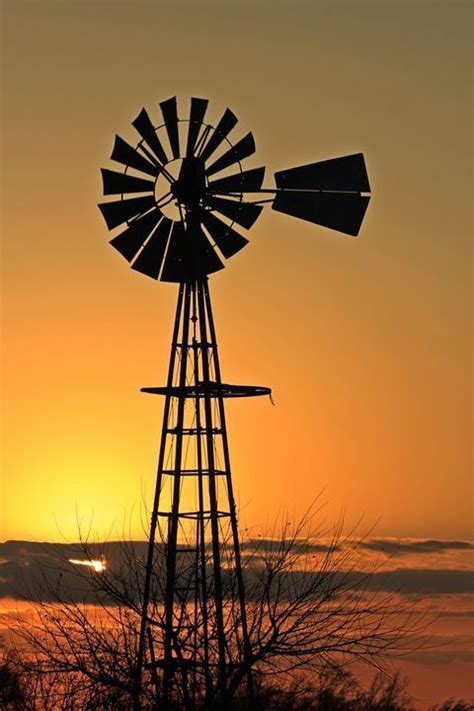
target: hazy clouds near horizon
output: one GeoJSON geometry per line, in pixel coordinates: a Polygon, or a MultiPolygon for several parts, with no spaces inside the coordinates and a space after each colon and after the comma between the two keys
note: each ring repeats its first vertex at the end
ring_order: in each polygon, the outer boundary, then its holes
{"type": "MultiPolygon", "coordinates": [[[[76,543],[59,544],[24,541],[7,541],[0,544],[0,597],[27,600],[54,601],[60,587],[65,600],[93,602],[97,572],[72,564],[70,560],[105,559],[108,570],[113,574],[128,575],[131,569],[130,561],[135,561],[142,570],[148,543],[141,541],[124,542],[114,541],[84,545],[76,543]]],[[[349,574],[353,588],[367,587],[366,575],[377,555],[384,557],[386,563],[371,573],[370,589],[416,596],[462,595],[474,593],[474,578],[468,567],[474,545],[471,541],[448,541],[428,539],[399,540],[378,538],[361,541],[344,541],[336,549],[335,555],[352,547],[358,552],[353,557],[349,554],[349,574]]],[[[243,540],[242,547],[248,577],[260,564],[263,556],[277,555],[282,542],[277,539],[258,539],[243,540]]],[[[301,555],[310,555],[314,563],[314,570],[318,571],[318,560],[323,560],[331,546],[323,542],[310,543],[302,541],[299,545],[301,555]]],[[[294,580],[310,574],[295,569],[292,574],[294,580]]],[[[101,600],[107,604],[115,604],[102,596],[101,600]]]]}

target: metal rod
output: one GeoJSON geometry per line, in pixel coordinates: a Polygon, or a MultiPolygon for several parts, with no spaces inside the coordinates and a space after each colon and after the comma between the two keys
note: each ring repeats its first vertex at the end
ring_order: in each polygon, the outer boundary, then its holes
{"type": "MultiPolygon", "coordinates": [[[[207,583],[206,559],[204,503],[203,478],[203,472],[208,470],[203,468],[202,446],[201,435],[207,431],[201,427],[201,410],[200,399],[197,395],[195,399],[196,423],[196,434],[198,481],[198,501],[200,517],[197,528],[197,538],[198,542],[196,576],[200,566],[201,584],[196,586],[196,592],[201,591],[201,608],[204,643],[204,669],[206,693],[206,700],[208,704],[212,703],[213,693],[209,665],[209,645],[207,583]]],[[[196,323],[199,319],[197,304],[196,282],[193,286],[193,323],[194,327],[193,344],[197,344],[195,329],[196,323]]],[[[200,379],[199,370],[199,352],[197,346],[193,349],[194,363],[194,379],[196,385],[200,379]]],[[[196,621],[196,632],[197,630],[197,619],[196,621]]],[[[196,615],[199,613],[196,608],[196,615]]]]}
{"type": "MultiPolygon", "coordinates": [[[[175,453],[175,473],[173,486],[171,515],[169,519],[167,541],[166,570],[165,614],[164,663],[163,686],[163,696],[164,708],[170,707],[172,687],[171,682],[174,672],[172,655],[173,645],[173,629],[176,559],[176,549],[179,520],[180,487],[181,479],[180,475],[183,441],[182,431],[183,427],[185,400],[179,398],[177,412],[177,429],[175,453]]],[[[187,344],[189,336],[189,320],[191,293],[191,284],[185,283],[184,310],[182,326],[182,343],[187,344]]],[[[179,373],[179,386],[183,388],[186,384],[187,364],[187,356],[181,358],[179,373]]]]}
{"type": "MultiPolygon", "coordinates": [[[[245,589],[242,570],[240,546],[238,532],[237,515],[231,475],[231,467],[226,424],[224,401],[220,394],[218,401],[224,458],[228,498],[229,502],[231,525],[235,558],[235,566],[238,589],[244,646],[244,659],[250,700],[253,700],[253,680],[251,668],[252,664],[252,651],[248,631],[245,596],[245,589]]],[[[221,376],[217,342],[210,295],[207,281],[202,284],[206,302],[209,327],[213,351],[213,358],[216,381],[221,383],[221,376]]]]}
{"type": "MultiPolygon", "coordinates": [[[[225,697],[227,672],[225,648],[225,637],[223,617],[223,599],[220,554],[218,513],[216,483],[213,471],[215,467],[214,454],[214,442],[212,432],[212,416],[211,399],[208,394],[204,399],[205,416],[207,433],[206,437],[209,474],[208,479],[210,507],[211,511],[211,525],[213,561],[215,609],[218,652],[219,678],[218,685],[219,695],[221,700],[225,697]]],[[[202,366],[204,383],[209,383],[210,379],[209,370],[209,353],[206,324],[206,305],[204,297],[204,281],[198,281],[198,298],[199,318],[202,347],[202,366]]]]}
{"type": "Polygon", "coordinates": [[[157,157],[144,145],[144,139],[139,143],[138,147],[142,150],[168,181],[168,182],[173,183],[175,180],[172,175],[168,172],[166,168],[162,163],[158,161],[157,157]]]}
{"type": "MultiPolygon", "coordinates": [[[[141,694],[142,672],[144,657],[145,640],[151,580],[153,565],[155,537],[158,518],[159,501],[162,483],[166,438],[171,402],[171,395],[167,394],[165,399],[161,437],[157,470],[157,477],[151,518],[143,596],[143,604],[140,628],[136,667],[133,691],[133,705],[134,711],[140,711],[141,707],[140,698],[141,694]]],[[[184,290],[185,285],[181,284],[179,290],[173,331],[171,351],[168,371],[167,386],[171,388],[172,384],[177,350],[175,346],[178,339],[179,327],[181,318],[184,290]]]]}
{"type": "Polygon", "coordinates": [[[269,193],[290,192],[288,193],[297,192],[323,193],[340,194],[355,194],[359,195],[364,194],[370,194],[359,191],[349,190],[332,190],[312,188],[262,188],[249,190],[225,191],[216,189],[208,188],[205,194],[215,195],[213,194],[222,195],[233,195],[238,196],[242,194],[242,192],[247,192],[251,194],[256,193],[269,193]]]}

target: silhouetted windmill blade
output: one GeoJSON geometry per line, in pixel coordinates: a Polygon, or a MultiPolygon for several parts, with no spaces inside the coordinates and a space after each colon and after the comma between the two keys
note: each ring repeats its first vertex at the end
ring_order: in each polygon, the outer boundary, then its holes
{"type": "Polygon", "coordinates": [[[209,182],[208,189],[210,193],[226,194],[227,193],[256,192],[261,188],[263,182],[265,171],[264,167],[257,168],[240,172],[227,177],[222,178],[209,182]]]}
{"type": "Polygon", "coordinates": [[[278,188],[288,189],[358,192],[371,192],[363,154],[357,153],[281,171],[275,173],[276,184],[278,188]]]}
{"type": "Polygon", "coordinates": [[[158,279],[165,253],[172,224],[170,219],[164,217],[151,237],[150,237],[134,262],[131,268],[154,279],[158,279]]]}
{"type": "Polygon", "coordinates": [[[143,213],[156,205],[154,195],[134,198],[104,203],[98,205],[102,213],[108,227],[111,229],[143,213]]]}
{"type": "Polygon", "coordinates": [[[146,192],[154,192],[155,182],[125,174],[105,169],[101,169],[103,184],[103,191],[104,195],[135,193],[146,192]]]}
{"type": "Polygon", "coordinates": [[[224,265],[218,256],[214,248],[205,234],[198,220],[193,220],[186,225],[186,236],[188,240],[188,244],[192,244],[192,269],[196,277],[198,278],[223,269],[224,265]]]}
{"type": "Polygon", "coordinates": [[[161,276],[161,281],[176,282],[185,281],[189,276],[188,251],[184,224],[180,222],[173,223],[168,247],[164,261],[161,276]]]}
{"type": "Polygon", "coordinates": [[[254,204],[233,200],[229,200],[213,196],[206,196],[205,201],[206,205],[236,222],[240,225],[248,229],[252,226],[260,214],[263,208],[254,204]]]}
{"type": "Polygon", "coordinates": [[[358,235],[362,221],[364,217],[370,197],[352,193],[323,192],[309,191],[284,190],[277,193],[272,205],[272,209],[310,222],[354,236],[358,235]]]}
{"type": "Polygon", "coordinates": [[[202,278],[208,274],[222,269],[224,266],[198,223],[187,224],[185,228],[184,223],[174,223],[161,275],[161,281],[172,282],[180,282],[202,278]]]}
{"type": "Polygon", "coordinates": [[[212,175],[234,164],[239,162],[253,154],[256,150],[255,143],[252,133],[250,131],[246,136],[233,146],[225,153],[206,169],[206,175],[212,175]]]}
{"type": "Polygon", "coordinates": [[[199,157],[206,161],[224,140],[236,124],[237,124],[238,120],[234,113],[230,109],[226,109],[224,113],[207,142],[198,153],[199,157]]]}
{"type": "Polygon", "coordinates": [[[161,212],[157,207],[149,212],[133,221],[128,228],[111,240],[110,243],[127,261],[131,262],[159,222],[163,216],[161,212]]]}
{"type": "Polygon", "coordinates": [[[139,152],[120,137],[121,136],[116,135],[113,150],[111,155],[111,159],[122,164],[136,169],[147,174],[157,177],[159,173],[159,167],[155,165],[142,156],[139,152]]]}
{"type": "Polygon", "coordinates": [[[226,259],[230,258],[248,244],[248,240],[209,211],[203,210],[201,216],[202,223],[207,230],[219,249],[226,259]]]}
{"type": "Polygon", "coordinates": [[[156,131],[146,110],[143,108],[137,117],[132,123],[140,135],[159,161],[160,165],[164,166],[168,162],[168,158],[164,149],[157,135],[156,131]]]}
{"type": "Polygon", "coordinates": [[[194,151],[197,139],[200,132],[208,104],[208,100],[192,97],[191,102],[189,124],[186,149],[186,156],[191,158],[194,154],[194,151]]]}
{"type": "Polygon", "coordinates": [[[177,105],[176,96],[160,103],[160,105],[172,152],[174,158],[180,158],[180,153],[178,124],[177,105]]]}

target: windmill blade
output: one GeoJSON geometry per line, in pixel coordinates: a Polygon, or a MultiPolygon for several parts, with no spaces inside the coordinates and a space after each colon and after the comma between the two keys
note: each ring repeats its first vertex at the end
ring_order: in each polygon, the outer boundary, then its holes
{"type": "Polygon", "coordinates": [[[158,279],[164,256],[172,223],[173,221],[164,216],[159,225],[145,245],[132,266],[133,269],[154,279],[158,279]]]}
{"type": "Polygon", "coordinates": [[[218,147],[237,123],[238,119],[230,109],[226,109],[218,124],[215,128],[211,136],[200,152],[199,157],[206,161],[218,147]]]}
{"type": "Polygon", "coordinates": [[[132,124],[157,158],[161,165],[165,165],[168,161],[166,153],[158,137],[154,127],[145,108],[143,108],[132,124]]]}
{"type": "Polygon", "coordinates": [[[179,158],[180,156],[177,109],[177,105],[176,96],[160,103],[160,105],[170,144],[172,152],[174,158],[179,158]]]}
{"type": "Polygon", "coordinates": [[[241,139],[238,143],[233,146],[210,166],[207,168],[206,173],[208,176],[218,172],[231,165],[238,162],[254,153],[256,149],[254,139],[252,133],[248,133],[245,137],[241,139]]]}
{"type": "Polygon", "coordinates": [[[159,209],[155,208],[143,216],[138,218],[131,223],[129,227],[110,241],[111,245],[130,262],[136,255],[149,236],[163,216],[159,209]]]}
{"type": "Polygon", "coordinates": [[[191,246],[193,272],[197,278],[217,271],[225,267],[204,232],[199,222],[191,220],[187,225],[186,229],[188,242],[191,246]]]}
{"type": "Polygon", "coordinates": [[[248,244],[248,240],[233,229],[209,211],[203,210],[201,216],[201,220],[204,226],[214,240],[217,246],[226,259],[230,258],[248,244]]]}
{"type": "Polygon", "coordinates": [[[97,205],[101,211],[109,229],[111,229],[148,210],[156,205],[154,196],[147,196],[143,197],[139,197],[126,200],[120,200],[97,205]]]}
{"type": "Polygon", "coordinates": [[[254,192],[260,189],[264,179],[265,167],[257,168],[240,172],[227,177],[221,178],[210,182],[208,187],[213,192],[221,194],[236,192],[254,192]]]}
{"type": "Polygon", "coordinates": [[[188,253],[186,241],[184,224],[180,222],[174,222],[173,224],[167,252],[164,260],[162,273],[160,277],[161,281],[176,282],[185,281],[188,277],[189,270],[188,267],[188,253]]]}
{"type": "Polygon", "coordinates": [[[176,222],[173,226],[168,249],[166,255],[160,280],[168,282],[179,282],[204,276],[220,269],[224,266],[198,223],[188,224],[185,229],[184,223],[176,222]]]}
{"type": "Polygon", "coordinates": [[[104,195],[121,194],[154,191],[154,182],[126,174],[113,171],[106,169],[101,169],[103,184],[103,191],[104,195]]]}
{"type": "Polygon", "coordinates": [[[208,104],[208,100],[192,97],[191,102],[189,125],[186,150],[186,157],[192,157],[194,154],[194,150],[199,133],[201,128],[208,104]]]}
{"type": "Polygon", "coordinates": [[[226,216],[240,225],[249,229],[255,222],[263,208],[259,206],[239,201],[228,200],[212,196],[205,196],[205,203],[214,210],[226,216]]]}
{"type": "Polygon", "coordinates": [[[354,192],[371,192],[363,154],[358,153],[277,172],[275,178],[277,187],[284,189],[319,190],[354,192]]]}
{"type": "Polygon", "coordinates": [[[147,174],[157,177],[159,173],[159,167],[150,162],[146,159],[134,148],[121,138],[120,136],[116,135],[113,150],[111,155],[111,159],[122,164],[136,169],[147,174]]]}
{"type": "Polygon", "coordinates": [[[292,190],[278,192],[272,205],[272,209],[292,216],[354,236],[358,235],[367,207],[370,197],[351,193],[298,191],[292,190]]]}

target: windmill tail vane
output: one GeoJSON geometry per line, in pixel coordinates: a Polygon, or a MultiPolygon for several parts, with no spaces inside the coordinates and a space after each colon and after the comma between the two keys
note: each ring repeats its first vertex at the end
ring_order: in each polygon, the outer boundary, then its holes
{"type": "Polygon", "coordinates": [[[222,381],[208,278],[249,243],[244,231],[251,228],[269,200],[273,210],[357,237],[371,196],[363,154],[358,153],[276,172],[274,188],[262,187],[266,168],[243,166],[256,150],[252,132],[234,142],[229,138],[237,123],[236,115],[228,108],[214,126],[206,122],[208,100],[192,97],[187,120],[178,118],[176,97],[160,102],[161,123],[155,124],[144,107],[132,123],[139,136],[135,147],[116,135],[111,158],[122,170],[102,169],[103,195],[114,198],[98,205],[109,229],[115,231],[110,243],[128,262],[132,269],[156,280],[179,284],[167,380],[166,385],[141,388],[143,392],[165,397],[155,493],[151,515],[141,610],[137,660],[134,682],[134,711],[139,711],[144,693],[152,694],[160,708],[196,708],[199,702],[207,708],[225,708],[227,695],[238,679],[245,680],[250,700],[253,688],[252,653],[225,412],[225,401],[230,398],[272,395],[269,387],[231,384],[222,381]]]}

